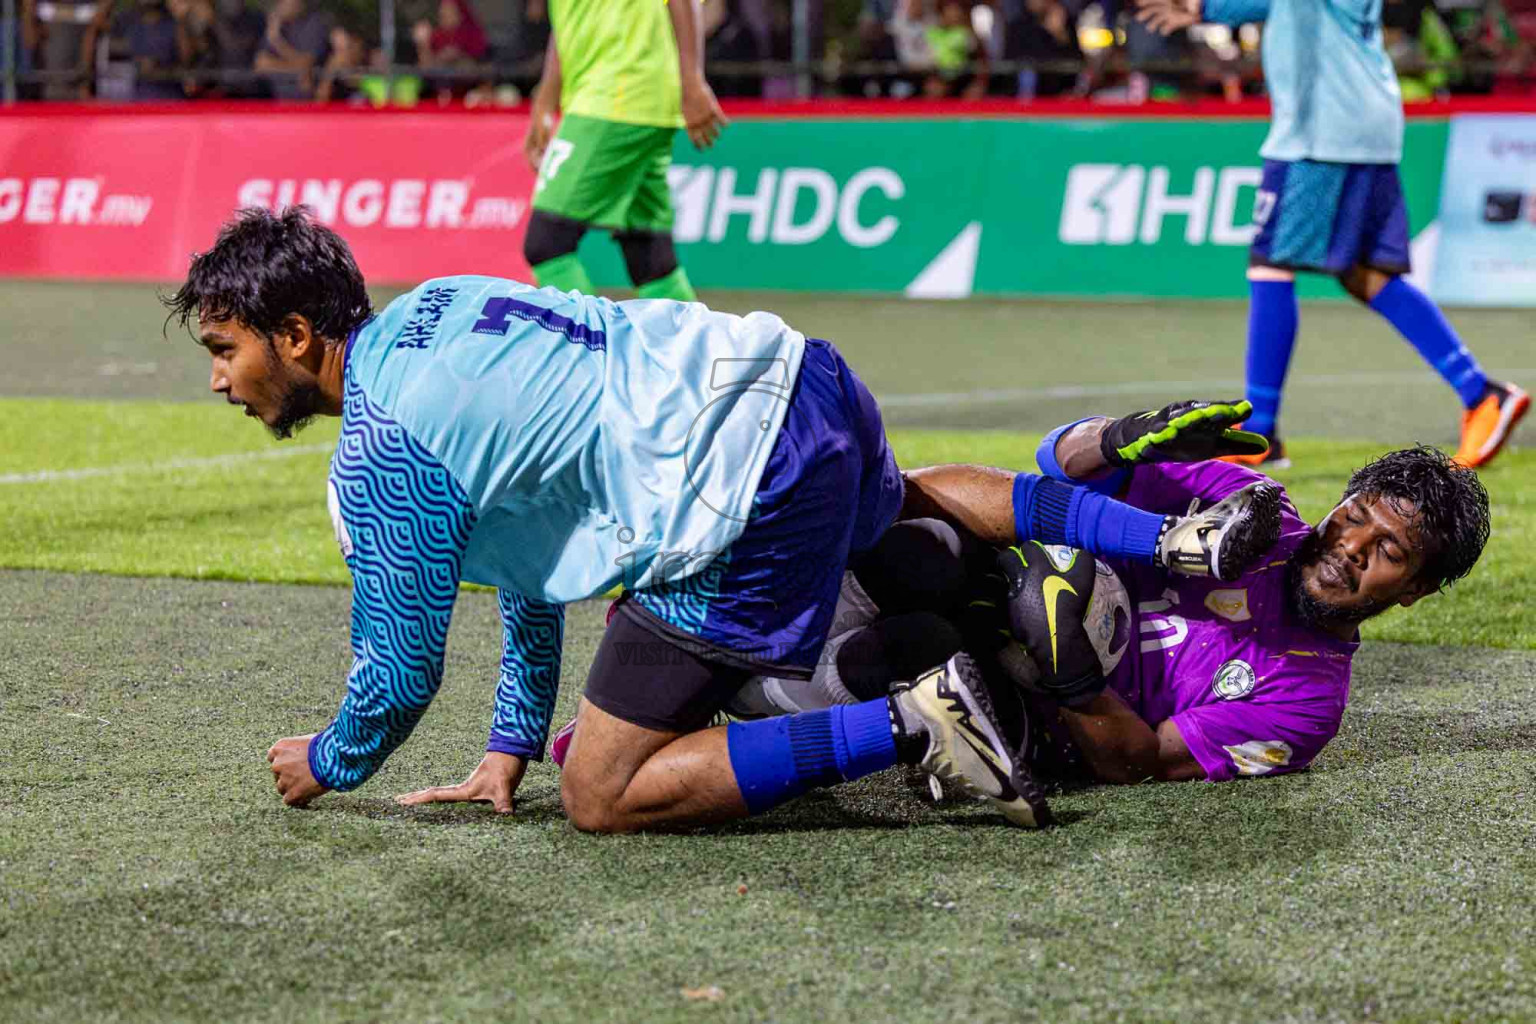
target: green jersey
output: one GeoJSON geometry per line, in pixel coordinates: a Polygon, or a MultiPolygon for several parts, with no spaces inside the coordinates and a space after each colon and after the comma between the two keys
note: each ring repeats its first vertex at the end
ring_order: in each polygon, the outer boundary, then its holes
{"type": "Polygon", "coordinates": [[[666,0],[550,0],[549,12],[562,72],[561,106],[564,113],[631,124],[676,128],[683,126],[678,51],[666,0]]]}

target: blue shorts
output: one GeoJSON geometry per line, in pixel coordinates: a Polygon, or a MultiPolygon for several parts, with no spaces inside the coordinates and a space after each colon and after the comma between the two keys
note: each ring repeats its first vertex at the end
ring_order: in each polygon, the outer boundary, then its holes
{"type": "Polygon", "coordinates": [[[1250,265],[1339,274],[1361,264],[1395,276],[1410,271],[1408,217],[1396,164],[1347,164],[1306,161],[1265,161],[1253,219],[1261,227],[1251,246],[1250,265]]]}
{"type": "Polygon", "coordinates": [[[701,645],[724,662],[762,673],[807,674],[815,666],[833,619],[844,571],[851,556],[869,550],[895,519],[903,501],[903,480],[886,440],[879,408],[871,393],[829,342],[810,339],[785,417],[760,481],[749,520],[738,539],[700,573],[635,592],[632,598],[656,631],[701,645]]]}

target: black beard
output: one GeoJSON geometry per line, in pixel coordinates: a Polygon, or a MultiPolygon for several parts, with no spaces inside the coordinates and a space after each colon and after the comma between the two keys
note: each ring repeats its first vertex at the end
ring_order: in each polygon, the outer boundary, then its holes
{"type": "Polygon", "coordinates": [[[1286,590],[1289,608],[1293,616],[1305,627],[1328,632],[1340,626],[1354,626],[1386,610],[1394,602],[1380,601],[1358,606],[1342,607],[1316,598],[1306,588],[1302,570],[1316,562],[1321,557],[1321,542],[1319,534],[1314,530],[1307,537],[1286,566],[1286,590]]]}
{"type": "Polygon", "coordinates": [[[298,381],[288,376],[269,345],[269,369],[271,378],[278,384],[276,421],[267,427],[275,440],[287,440],[304,429],[314,420],[321,397],[320,387],[313,381],[298,381]]]}

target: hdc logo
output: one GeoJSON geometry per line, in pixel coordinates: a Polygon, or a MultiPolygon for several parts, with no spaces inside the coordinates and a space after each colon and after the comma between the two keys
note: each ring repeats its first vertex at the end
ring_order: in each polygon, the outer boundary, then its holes
{"type": "Polygon", "coordinates": [[[667,174],[676,211],[673,234],[678,243],[721,242],[727,237],[735,217],[746,220],[746,239],[750,244],[803,245],[818,241],[834,229],[845,243],[857,248],[874,248],[889,242],[901,227],[895,204],[904,197],[906,186],[899,174],[887,167],[867,167],[856,172],[840,185],[831,174],[816,167],[760,168],[754,179],[739,180],[737,168],[672,165],[667,174]]]}
{"type": "Polygon", "coordinates": [[[1258,188],[1262,175],[1258,167],[1238,166],[1216,169],[1205,165],[1196,169],[1187,193],[1171,193],[1169,167],[1109,164],[1078,164],[1070,169],[1059,225],[1059,240],[1065,244],[1096,245],[1158,244],[1162,236],[1166,218],[1184,218],[1184,241],[1191,245],[1206,244],[1238,246],[1249,245],[1258,228],[1252,223],[1236,224],[1239,195],[1244,188],[1258,188]]]}

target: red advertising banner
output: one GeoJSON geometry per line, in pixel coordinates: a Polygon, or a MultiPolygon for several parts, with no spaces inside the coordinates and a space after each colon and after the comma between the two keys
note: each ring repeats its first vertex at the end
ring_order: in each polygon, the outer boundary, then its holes
{"type": "MultiPolygon", "coordinates": [[[[475,273],[530,279],[521,250],[535,175],[521,154],[526,111],[448,109],[382,110],[275,103],[84,105],[31,103],[0,108],[0,276],[178,281],[192,252],[209,247],[219,226],[239,207],[307,204],[347,239],[371,282],[409,284],[442,274],[475,273]]],[[[680,137],[673,172],[683,259],[702,286],[805,287],[808,266],[848,266],[852,256],[865,271],[843,283],[855,290],[902,291],[953,278],[967,256],[973,278],[980,248],[1008,243],[995,229],[969,231],[945,189],[954,183],[945,163],[972,161],[972,151],[925,151],[902,122],[934,126],[934,136],[993,122],[1127,120],[1127,131],[1173,120],[1263,123],[1267,104],[1202,102],[1116,107],[1084,101],[986,101],[961,103],[822,99],[811,102],[742,101],[726,105],[737,124],[708,158],[697,156],[680,137]],[[873,181],[888,204],[869,214],[896,231],[878,259],[847,234],[873,181]],[[892,132],[894,141],[849,152],[835,138],[864,126],[892,132]],[[945,243],[975,237],[951,254],[945,243]],[[938,191],[923,192],[919,180],[938,182],[938,191]],[[814,197],[813,214],[795,204],[814,197]]],[[[1411,106],[1408,116],[1424,119],[1531,108],[1523,98],[1518,104],[1484,99],[1411,106]]],[[[1055,240],[1057,212],[1070,197],[1053,184],[1028,196],[1047,223],[1029,236],[1055,240]]],[[[586,246],[598,282],[624,280],[617,252],[586,246]]],[[[1029,292],[1028,282],[1012,277],[989,290],[1029,292]]],[[[1110,158],[1089,154],[1093,168],[1110,158]]],[[[820,288],[833,279],[812,273],[820,288]]]]}
{"type": "Polygon", "coordinates": [[[521,113],[436,112],[375,114],[310,109],[252,112],[217,110],[143,116],[73,110],[0,118],[0,275],[175,281],[184,275],[190,253],[209,247],[221,223],[239,206],[276,208],[302,202],[346,238],[370,281],[410,283],[443,274],[478,273],[529,279],[521,247],[534,176],[521,151],[527,116],[521,113]]]}

